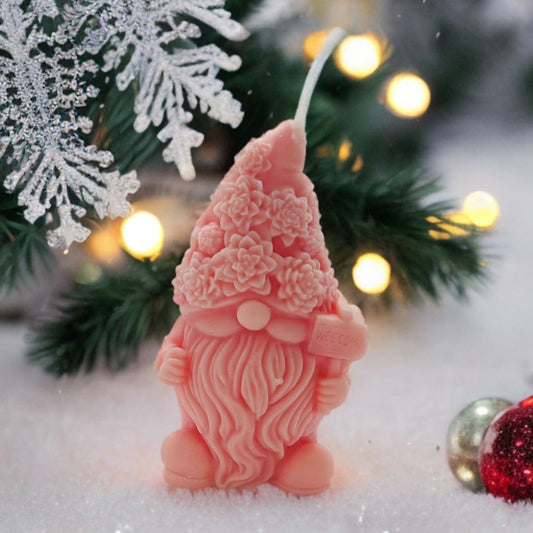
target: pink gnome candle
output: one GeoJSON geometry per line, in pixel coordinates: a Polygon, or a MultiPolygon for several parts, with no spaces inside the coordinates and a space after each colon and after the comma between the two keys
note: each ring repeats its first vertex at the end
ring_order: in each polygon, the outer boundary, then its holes
{"type": "Polygon", "coordinates": [[[168,436],[161,447],[165,482],[172,488],[252,488],[266,482],[298,495],[314,494],[328,489],[333,471],[332,455],[317,442],[317,428],[322,417],[343,402],[349,389],[348,368],[351,362],[363,356],[367,345],[367,329],[358,307],[348,304],[339,291],[319,223],[318,202],[311,182],[303,173],[305,154],[305,118],[310,97],[323,63],[342,37],[342,30],[333,31],[309,73],[294,121],[289,119],[248,144],[236,157],[234,165],[225,176],[193,230],[190,247],[176,270],[174,298],[182,313],[161,347],[154,366],[163,382],[175,387],[182,414],[182,428],[168,436]]]}

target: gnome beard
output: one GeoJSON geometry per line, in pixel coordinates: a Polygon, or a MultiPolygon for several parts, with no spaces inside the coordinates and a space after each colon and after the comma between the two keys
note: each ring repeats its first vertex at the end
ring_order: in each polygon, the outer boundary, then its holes
{"type": "Polygon", "coordinates": [[[214,483],[221,488],[247,488],[266,482],[272,477],[277,462],[284,456],[286,447],[293,445],[303,437],[309,437],[315,432],[320,416],[313,408],[316,357],[304,355],[300,346],[272,338],[266,331],[239,333],[223,339],[198,334],[192,325],[186,324],[184,328],[184,346],[190,356],[189,379],[183,386],[176,388],[183,409],[192,420],[215,458],[214,483]]]}

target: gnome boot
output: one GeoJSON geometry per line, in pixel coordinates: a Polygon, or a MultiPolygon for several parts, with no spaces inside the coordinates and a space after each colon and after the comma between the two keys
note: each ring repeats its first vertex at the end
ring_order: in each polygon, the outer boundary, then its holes
{"type": "Polygon", "coordinates": [[[299,495],[310,495],[322,492],[329,488],[334,469],[333,458],[327,449],[315,442],[299,442],[287,449],[285,457],[279,462],[273,476],[269,482],[287,492],[299,495]]]}
{"type": "Polygon", "coordinates": [[[192,490],[197,490],[209,487],[214,485],[214,459],[211,452],[196,429],[182,429],[172,433],[164,440],[161,450],[161,456],[165,467],[163,473],[164,479],[169,488],[182,488],[192,490]]]}

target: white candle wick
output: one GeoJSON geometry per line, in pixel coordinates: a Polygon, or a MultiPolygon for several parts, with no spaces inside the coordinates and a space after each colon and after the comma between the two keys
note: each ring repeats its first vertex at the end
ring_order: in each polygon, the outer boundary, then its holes
{"type": "Polygon", "coordinates": [[[323,45],[319,53],[314,60],[307,75],[300,97],[294,120],[294,127],[299,128],[305,131],[306,119],[312,94],[324,65],[326,61],[339,43],[346,36],[346,32],[343,28],[336,27],[330,32],[323,45]]]}

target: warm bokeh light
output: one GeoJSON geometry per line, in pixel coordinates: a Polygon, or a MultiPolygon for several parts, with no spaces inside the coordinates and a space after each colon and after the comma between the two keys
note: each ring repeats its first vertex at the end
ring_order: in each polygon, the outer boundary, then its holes
{"type": "Polygon", "coordinates": [[[428,234],[435,239],[449,239],[453,236],[461,237],[469,235],[473,226],[472,222],[468,216],[461,212],[457,212],[455,213],[451,213],[446,215],[441,218],[431,216],[427,218],[427,221],[437,226],[440,230],[434,229],[430,229],[428,234]],[[452,224],[446,222],[448,221],[452,222],[452,224]]]}
{"type": "Polygon", "coordinates": [[[93,231],[87,242],[87,249],[92,258],[101,263],[112,263],[120,259],[122,253],[120,243],[120,235],[115,224],[108,224],[103,228],[93,231]]]}
{"type": "Polygon", "coordinates": [[[163,227],[159,219],[152,213],[145,211],[138,211],[128,217],[121,225],[121,234],[124,247],[130,254],[138,258],[155,258],[161,251],[163,244],[164,234],[163,227]]]}
{"type": "Polygon", "coordinates": [[[339,148],[338,155],[338,160],[341,162],[345,162],[350,156],[352,148],[352,143],[348,140],[344,140],[341,144],[339,148]]]}
{"type": "Polygon", "coordinates": [[[476,191],[467,195],[463,202],[462,209],[463,212],[478,229],[489,229],[493,227],[499,217],[500,209],[496,199],[489,193],[482,191],[476,191]]]}
{"type": "Polygon", "coordinates": [[[316,156],[322,158],[331,156],[333,153],[333,147],[327,143],[316,148],[315,152],[316,156]]]}
{"type": "Polygon", "coordinates": [[[391,78],[386,87],[385,94],[385,102],[387,107],[390,111],[398,116],[405,118],[414,118],[419,117],[425,113],[429,106],[431,98],[430,90],[426,82],[422,78],[412,73],[404,72],[395,75],[391,78]]]}
{"type": "Polygon", "coordinates": [[[370,75],[379,67],[383,59],[382,46],[379,39],[373,33],[367,33],[360,35],[351,35],[346,37],[339,46],[335,54],[335,62],[340,71],[348,76],[357,79],[361,79],[370,75]]]}
{"type": "Polygon", "coordinates": [[[331,30],[329,29],[325,29],[318,31],[314,32],[307,36],[303,44],[303,49],[304,55],[307,61],[310,62],[317,56],[323,45],[327,37],[331,30]]]}
{"type": "Polygon", "coordinates": [[[379,294],[385,291],[390,284],[391,268],[388,261],[378,254],[374,253],[366,253],[359,257],[352,270],[352,275],[355,286],[364,293],[371,294],[379,294]]]}
{"type": "MultiPolygon", "coordinates": [[[[358,80],[366,77],[373,73],[377,69],[390,53],[389,49],[384,38],[381,38],[370,32],[359,35],[350,35],[345,38],[338,47],[334,56],[335,62],[340,71],[350,77],[358,80]]],[[[326,29],[314,32],[307,36],[303,44],[303,51],[306,59],[309,63],[317,56],[331,30],[326,29]]]]}
{"type": "Polygon", "coordinates": [[[356,172],[360,171],[363,167],[364,166],[364,162],[363,157],[359,154],[358,154],[354,161],[354,162],[351,168],[351,171],[355,173],[356,172]]]}

